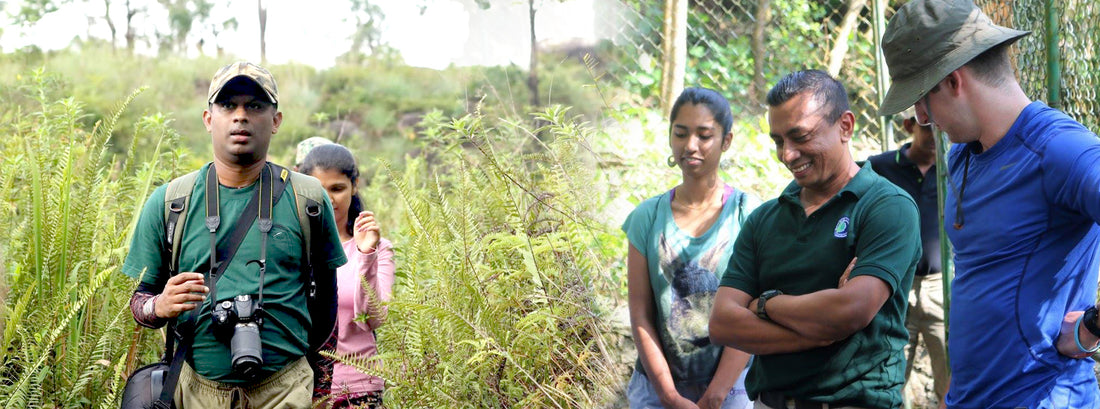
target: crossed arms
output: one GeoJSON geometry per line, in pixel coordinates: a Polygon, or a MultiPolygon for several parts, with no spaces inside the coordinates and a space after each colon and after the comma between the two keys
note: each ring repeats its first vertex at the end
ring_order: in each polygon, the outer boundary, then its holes
{"type": "Polygon", "coordinates": [[[855,259],[843,276],[838,289],[827,289],[803,295],[780,295],[767,300],[766,308],[770,321],[759,318],[755,313],[757,300],[744,291],[730,287],[719,287],[709,325],[712,343],[733,347],[755,355],[762,355],[797,352],[828,345],[845,338],[867,326],[889,298],[891,291],[886,282],[874,276],[858,276],[849,280],[848,275],[854,265],[855,259]]]}

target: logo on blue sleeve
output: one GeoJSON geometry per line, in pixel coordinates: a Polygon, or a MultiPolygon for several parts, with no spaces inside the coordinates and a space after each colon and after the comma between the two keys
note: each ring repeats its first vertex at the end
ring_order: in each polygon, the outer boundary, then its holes
{"type": "Polygon", "coordinates": [[[846,238],[848,235],[848,231],[850,223],[849,217],[843,215],[838,221],[834,230],[834,236],[838,238],[846,238]]]}

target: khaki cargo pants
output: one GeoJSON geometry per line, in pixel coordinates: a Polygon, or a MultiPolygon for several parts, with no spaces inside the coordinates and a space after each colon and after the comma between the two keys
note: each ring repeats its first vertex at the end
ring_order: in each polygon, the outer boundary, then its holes
{"type": "Polygon", "coordinates": [[[925,276],[915,276],[909,296],[909,306],[906,322],[906,326],[910,336],[909,342],[905,348],[907,362],[905,378],[909,380],[916,360],[916,346],[919,336],[923,342],[930,359],[933,381],[933,389],[939,401],[943,400],[948,388],[949,378],[947,359],[945,351],[946,341],[943,301],[943,282],[941,273],[936,272],[925,276]]]}
{"type": "Polygon", "coordinates": [[[180,409],[309,409],[312,403],[313,373],[305,358],[303,357],[254,385],[242,386],[229,385],[209,380],[199,375],[186,363],[182,368],[174,397],[175,406],[180,409]]]}

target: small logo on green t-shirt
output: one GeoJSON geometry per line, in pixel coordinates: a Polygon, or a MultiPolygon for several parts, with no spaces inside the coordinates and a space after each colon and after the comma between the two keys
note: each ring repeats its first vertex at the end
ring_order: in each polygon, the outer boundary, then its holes
{"type": "Polygon", "coordinates": [[[846,238],[848,234],[848,230],[850,222],[849,217],[843,215],[838,221],[834,230],[834,236],[838,238],[846,238]]]}

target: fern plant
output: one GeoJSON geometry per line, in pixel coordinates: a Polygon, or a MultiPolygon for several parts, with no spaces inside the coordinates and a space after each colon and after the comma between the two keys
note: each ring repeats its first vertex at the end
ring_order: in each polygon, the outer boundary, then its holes
{"type": "Polygon", "coordinates": [[[165,121],[147,124],[141,137],[157,141],[158,149],[149,157],[138,158],[132,147],[126,157],[113,157],[108,147],[119,116],[140,90],[120,102],[114,114],[88,127],[82,104],[72,98],[52,99],[50,89],[57,80],[41,70],[31,74],[22,95],[35,103],[6,105],[0,113],[0,151],[5,159],[0,168],[0,252],[6,254],[1,293],[7,292],[0,314],[4,324],[0,340],[0,400],[3,408],[115,408],[124,373],[135,365],[130,350],[146,351],[145,361],[155,357],[158,342],[149,336],[133,338],[134,324],[127,307],[134,283],[117,271],[125,254],[132,223],[154,181],[165,180],[174,172],[181,153],[167,148],[177,139],[165,121]]]}
{"type": "Polygon", "coordinates": [[[521,122],[473,115],[454,119],[429,114],[424,145],[418,157],[407,157],[403,170],[384,164],[390,186],[400,198],[396,237],[399,275],[387,321],[378,332],[380,354],[372,358],[337,357],[343,361],[387,380],[385,400],[389,407],[564,408],[601,406],[613,399],[622,380],[608,347],[608,322],[602,300],[616,296],[611,286],[604,283],[606,263],[601,260],[599,239],[608,228],[594,220],[597,196],[591,191],[595,174],[586,144],[592,131],[568,116],[567,108],[553,107],[535,115],[544,126],[532,130],[521,122]]]}

